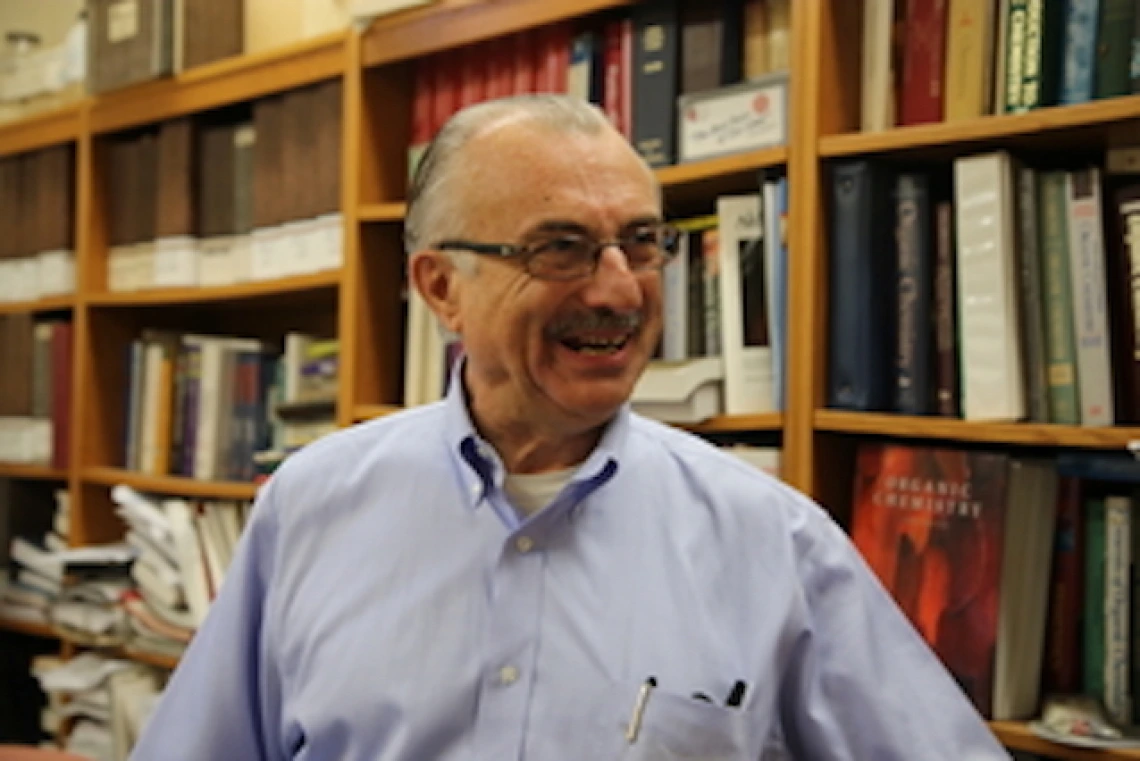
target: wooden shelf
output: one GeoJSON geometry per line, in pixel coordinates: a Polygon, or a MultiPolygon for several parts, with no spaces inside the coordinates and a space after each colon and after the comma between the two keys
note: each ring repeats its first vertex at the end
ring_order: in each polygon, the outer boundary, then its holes
{"type": "Polygon", "coordinates": [[[64,295],[41,298],[36,300],[0,303],[0,315],[9,314],[39,313],[66,310],[74,307],[75,295],[64,295]]]}
{"type": "Polygon", "coordinates": [[[982,117],[969,120],[897,128],[879,132],[836,135],[819,138],[819,152],[822,158],[881,153],[973,142],[990,142],[1033,135],[1040,133],[1084,127],[1103,127],[1117,122],[1140,119],[1140,96],[1128,96],[1073,105],[1044,108],[1021,114],[982,117]]]}
{"type": "Polygon", "coordinates": [[[731,174],[751,173],[767,168],[779,167],[787,162],[788,151],[786,145],[701,161],[689,162],[661,168],[655,171],[659,181],[665,190],[691,184],[719,179],[731,174]]]}
{"type": "Polygon", "coordinates": [[[213,287],[158,288],[139,291],[105,292],[92,295],[86,300],[93,306],[152,306],[211,303],[257,299],[263,300],[286,295],[291,296],[304,292],[325,290],[339,287],[342,275],[341,270],[337,269],[315,273],[272,280],[242,283],[234,285],[213,287]]]}
{"type": "Polygon", "coordinates": [[[59,469],[44,465],[0,462],[0,478],[6,478],[30,480],[63,481],[68,480],[68,472],[64,469],[59,469]]]}
{"type": "Polygon", "coordinates": [[[526,29],[633,4],[637,0],[516,0],[489,3],[470,0],[442,0],[427,7],[381,17],[364,33],[361,43],[362,65],[369,67],[403,60],[509,34],[526,29]]]}
{"type": "Polygon", "coordinates": [[[403,220],[406,214],[407,204],[403,201],[363,205],[358,211],[358,218],[364,222],[399,222],[403,220]]]}
{"type": "Polygon", "coordinates": [[[6,156],[78,140],[81,131],[82,113],[88,101],[83,101],[78,103],[47,112],[30,116],[20,120],[0,125],[0,156],[6,156]]]}
{"type": "Polygon", "coordinates": [[[979,442],[995,444],[1096,449],[1124,449],[1129,441],[1140,439],[1140,427],[1086,427],[1031,423],[977,422],[946,418],[824,410],[817,410],[814,416],[815,428],[821,431],[968,442],[979,442]]]}
{"type": "Polygon", "coordinates": [[[352,412],[352,418],[354,422],[362,422],[382,417],[401,411],[404,407],[397,405],[357,405],[352,412]]]}
{"type": "Polygon", "coordinates": [[[166,495],[196,498],[235,500],[252,500],[256,495],[258,486],[251,483],[215,481],[205,481],[177,476],[157,476],[139,473],[119,468],[103,467],[87,468],[82,471],[82,480],[88,483],[109,486],[124,484],[139,491],[166,495]]]}
{"type": "Polygon", "coordinates": [[[347,61],[347,32],[337,32],[274,50],[227,59],[195,68],[181,75],[118,90],[96,97],[91,106],[90,122],[93,133],[112,132],[250,100],[344,75],[347,61]]]}
{"type": "Polygon", "coordinates": [[[51,626],[46,623],[24,621],[19,619],[9,618],[0,616],[0,630],[6,631],[47,639],[59,639],[59,637],[51,626]]]}
{"type": "Polygon", "coordinates": [[[1044,755],[1051,758],[1067,761],[1115,761],[1140,760],[1140,750],[1098,750],[1077,748],[1058,744],[1039,738],[1031,732],[1026,724],[1018,722],[990,722],[990,728],[1006,748],[1044,755]]]}
{"type": "Polygon", "coordinates": [[[699,424],[678,426],[697,433],[712,434],[716,433],[775,432],[783,431],[783,416],[780,412],[748,415],[725,415],[716,417],[699,424]]]}

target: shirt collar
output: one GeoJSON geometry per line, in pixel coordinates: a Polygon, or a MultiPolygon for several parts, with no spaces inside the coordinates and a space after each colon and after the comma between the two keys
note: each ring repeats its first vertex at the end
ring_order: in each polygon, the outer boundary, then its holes
{"type": "MultiPolygon", "coordinates": [[[[505,472],[502,463],[493,447],[478,434],[471,417],[462,377],[466,359],[462,356],[453,366],[444,402],[445,410],[444,436],[447,449],[460,475],[469,506],[473,509],[482,504],[491,490],[501,488],[505,472]]],[[[614,477],[627,447],[632,413],[628,401],[620,409],[607,426],[598,444],[572,477],[571,482],[578,490],[579,500],[614,477]]]]}

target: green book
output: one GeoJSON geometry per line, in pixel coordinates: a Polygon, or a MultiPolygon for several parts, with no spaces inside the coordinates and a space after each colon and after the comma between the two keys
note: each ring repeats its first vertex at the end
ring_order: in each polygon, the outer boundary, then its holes
{"type": "Polygon", "coordinates": [[[1049,422],[1060,424],[1077,425],[1081,423],[1074,328],[1072,321],[1072,297],[1069,258],[1068,214],[1066,199],[1066,174],[1061,170],[1040,173],[1038,186],[1039,242],[1042,260],[1041,273],[1044,304],[1049,422]]]}
{"type": "Polygon", "coordinates": [[[1091,498],[1085,501],[1085,559],[1082,684],[1084,694],[1103,700],[1105,695],[1105,561],[1106,535],[1105,506],[1103,498],[1091,498]]]}

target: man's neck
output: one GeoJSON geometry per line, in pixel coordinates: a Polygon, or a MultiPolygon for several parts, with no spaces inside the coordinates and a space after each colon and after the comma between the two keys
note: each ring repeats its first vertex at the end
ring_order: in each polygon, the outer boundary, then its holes
{"type": "Polygon", "coordinates": [[[467,390],[468,410],[476,429],[497,451],[508,474],[534,474],[570,468],[586,460],[601,438],[605,428],[604,424],[576,430],[571,427],[548,423],[544,425],[532,420],[526,420],[509,412],[503,413],[507,405],[496,405],[484,395],[473,397],[468,386],[467,390]]]}

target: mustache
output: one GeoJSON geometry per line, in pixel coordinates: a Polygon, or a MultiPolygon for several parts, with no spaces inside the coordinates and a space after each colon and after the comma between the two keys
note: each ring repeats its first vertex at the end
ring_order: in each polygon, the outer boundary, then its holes
{"type": "Polygon", "coordinates": [[[565,315],[549,325],[546,331],[547,335],[556,339],[577,333],[604,330],[627,331],[632,332],[640,327],[644,318],[640,311],[618,312],[608,308],[599,308],[565,315]]]}

